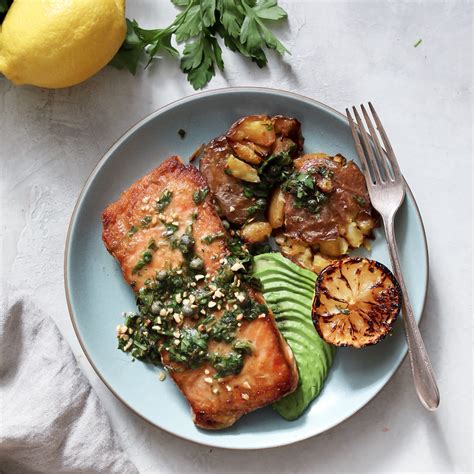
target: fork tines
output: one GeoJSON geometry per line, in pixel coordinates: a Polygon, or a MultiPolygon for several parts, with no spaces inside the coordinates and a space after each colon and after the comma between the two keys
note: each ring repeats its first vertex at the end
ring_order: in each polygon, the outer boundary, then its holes
{"type": "Polygon", "coordinates": [[[357,153],[363,166],[368,185],[378,185],[393,182],[401,182],[402,176],[393,149],[373,105],[369,102],[369,107],[373,117],[373,121],[372,120],[363,104],[359,105],[368,128],[367,133],[364,123],[355,106],[352,109],[357,125],[354,121],[350,111],[346,108],[346,113],[351,129],[357,153]],[[376,125],[385,149],[383,149],[378,135],[375,130],[373,122],[374,121],[376,125]]]}

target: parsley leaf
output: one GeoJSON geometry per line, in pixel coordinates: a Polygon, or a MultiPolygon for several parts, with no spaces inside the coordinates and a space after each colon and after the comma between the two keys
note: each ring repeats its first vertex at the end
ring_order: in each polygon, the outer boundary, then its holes
{"type": "Polygon", "coordinates": [[[233,0],[218,0],[218,6],[220,13],[220,21],[224,29],[230,36],[234,38],[238,38],[240,34],[243,13],[241,9],[239,9],[238,3],[233,0]]]}
{"type": "Polygon", "coordinates": [[[130,239],[139,229],[139,228],[133,225],[134,226],[131,226],[127,233],[127,235],[130,239]]]}
{"type": "Polygon", "coordinates": [[[1,24],[8,10],[13,2],[13,0],[0,0],[0,24],[1,24]]]}
{"type": "Polygon", "coordinates": [[[293,161],[290,155],[286,150],[270,156],[260,165],[258,172],[260,177],[268,183],[268,186],[273,186],[282,182],[289,176],[293,168],[293,161]]]}
{"type": "Polygon", "coordinates": [[[286,17],[286,12],[276,5],[276,1],[268,0],[262,0],[252,9],[245,0],[242,3],[245,9],[246,17],[241,28],[240,39],[248,48],[251,51],[260,47],[263,41],[268,48],[275,50],[282,55],[288,51],[283,45],[271,32],[265,25],[263,20],[268,19],[278,19],[286,17]],[[277,12],[277,10],[283,12],[283,16],[277,12]],[[276,18],[267,18],[272,15],[276,18]],[[263,11],[263,16],[260,15],[263,11]]]}
{"type": "Polygon", "coordinates": [[[144,44],[141,39],[137,35],[134,29],[138,27],[137,21],[126,19],[127,29],[125,40],[121,47],[109,64],[119,69],[127,68],[131,74],[135,75],[140,60],[144,51],[144,44]]]}
{"type": "Polygon", "coordinates": [[[0,13],[6,13],[6,12],[10,6],[13,1],[14,0],[0,0],[0,13]]]}
{"type": "Polygon", "coordinates": [[[213,26],[216,20],[216,0],[201,0],[200,5],[201,10],[202,24],[207,28],[213,26]]]}
{"type": "Polygon", "coordinates": [[[364,197],[363,196],[353,195],[353,198],[357,203],[360,207],[365,207],[366,205],[366,201],[364,197]]]}
{"type": "Polygon", "coordinates": [[[203,31],[195,41],[186,45],[184,49],[183,56],[181,60],[181,68],[187,75],[189,81],[195,89],[201,89],[208,83],[215,74],[215,64],[222,71],[224,67],[222,59],[222,51],[215,37],[207,35],[203,31]]]}
{"type": "Polygon", "coordinates": [[[170,203],[172,199],[172,192],[167,189],[166,189],[157,201],[155,207],[158,212],[162,212],[170,203]]]}
{"type": "Polygon", "coordinates": [[[205,187],[194,192],[193,195],[193,200],[195,204],[200,204],[204,201],[207,196],[209,192],[209,188],[207,187],[205,187]]]}
{"type": "Polygon", "coordinates": [[[201,33],[203,26],[201,8],[199,4],[189,6],[182,14],[182,18],[179,24],[176,29],[175,33],[177,42],[180,43],[189,39],[201,33]]]}
{"type": "Polygon", "coordinates": [[[279,20],[287,17],[287,14],[283,8],[279,7],[276,0],[262,0],[256,5],[255,10],[261,19],[274,20],[279,20]]]}
{"type": "Polygon", "coordinates": [[[134,75],[141,60],[147,54],[151,55],[148,64],[155,53],[160,49],[166,51],[174,57],[178,57],[179,53],[171,44],[172,35],[174,30],[165,29],[147,30],[142,29],[135,20],[126,19],[127,25],[127,32],[124,42],[114,57],[109,64],[119,69],[126,69],[134,75]]]}
{"type": "Polygon", "coordinates": [[[187,7],[190,2],[190,0],[171,0],[171,1],[175,6],[183,8],[187,7]]]}
{"type": "Polygon", "coordinates": [[[240,373],[244,364],[242,354],[232,351],[224,355],[215,354],[212,364],[216,371],[215,378],[225,377],[226,376],[240,373]]]}
{"type": "MultiPolygon", "coordinates": [[[[120,69],[127,69],[134,75],[143,57],[148,56],[147,66],[161,53],[165,52],[180,60],[180,67],[187,76],[188,80],[195,89],[202,89],[212,78],[218,69],[222,71],[224,67],[222,56],[222,41],[227,48],[251,60],[261,68],[268,63],[264,48],[272,49],[283,55],[287,50],[267,26],[267,22],[276,21],[286,18],[287,14],[278,4],[277,0],[171,0],[173,4],[182,10],[167,28],[147,30],[140,28],[136,21],[127,19],[127,34],[124,42],[110,64],[120,69]],[[173,41],[184,46],[181,53],[174,45],[173,41]]],[[[2,4],[10,0],[0,0],[0,14],[2,4]]]]}
{"type": "Polygon", "coordinates": [[[317,189],[315,185],[314,179],[311,173],[317,173],[318,169],[311,169],[306,172],[302,172],[296,171],[291,174],[287,181],[283,184],[282,188],[284,192],[292,194],[294,197],[294,208],[306,208],[313,214],[318,215],[321,208],[327,201],[328,199],[327,195],[317,189]]]}
{"type": "Polygon", "coordinates": [[[216,232],[218,233],[210,234],[201,238],[201,242],[208,244],[210,244],[219,239],[225,237],[225,233],[223,232],[216,232]]]}

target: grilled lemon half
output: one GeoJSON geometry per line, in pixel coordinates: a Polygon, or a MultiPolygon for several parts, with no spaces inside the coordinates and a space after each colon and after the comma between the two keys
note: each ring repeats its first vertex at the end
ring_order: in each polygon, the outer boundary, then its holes
{"type": "Polygon", "coordinates": [[[325,268],[320,274],[316,282],[316,287],[312,313],[313,322],[317,331],[325,341],[336,346],[351,346],[357,348],[375,344],[385,337],[390,331],[400,311],[402,299],[399,284],[389,269],[380,263],[366,258],[355,257],[336,261],[325,268]]]}

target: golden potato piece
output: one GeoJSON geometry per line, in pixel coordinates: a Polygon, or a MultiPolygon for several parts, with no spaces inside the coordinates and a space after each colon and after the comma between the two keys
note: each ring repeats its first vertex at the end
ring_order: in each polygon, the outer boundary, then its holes
{"type": "Polygon", "coordinates": [[[273,122],[276,134],[290,139],[296,146],[298,152],[302,152],[304,140],[301,131],[301,124],[297,119],[280,115],[271,117],[273,122]]]}
{"type": "Polygon", "coordinates": [[[252,149],[255,153],[263,157],[265,157],[269,155],[271,151],[272,151],[271,146],[262,146],[250,141],[246,141],[242,143],[252,149]]]}
{"type": "Polygon", "coordinates": [[[288,258],[301,267],[306,268],[312,270],[313,255],[311,249],[308,245],[303,242],[296,240],[288,238],[283,234],[281,234],[276,236],[275,241],[279,245],[281,253],[288,258]]]}
{"type": "Polygon", "coordinates": [[[337,257],[347,253],[348,249],[348,242],[342,237],[338,237],[333,240],[321,241],[319,244],[320,252],[330,257],[337,257]]]}
{"type": "Polygon", "coordinates": [[[322,177],[318,176],[316,180],[316,184],[319,189],[323,192],[326,193],[333,191],[334,187],[334,182],[329,178],[322,177]]]}
{"type": "Polygon", "coordinates": [[[247,242],[252,243],[256,243],[265,241],[272,233],[272,226],[267,222],[253,222],[244,226],[241,231],[241,235],[243,239],[247,242]]]}
{"type": "Polygon", "coordinates": [[[325,257],[319,253],[316,253],[313,258],[312,267],[311,269],[316,273],[318,274],[327,266],[329,265],[334,261],[325,257]]]}
{"type": "Polygon", "coordinates": [[[262,159],[253,149],[248,146],[238,142],[231,145],[236,155],[241,159],[250,164],[257,165],[261,163],[262,159]]]}
{"type": "Polygon", "coordinates": [[[341,164],[341,165],[345,166],[347,162],[346,158],[341,155],[342,154],[338,154],[333,157],[333,159],[334,161],[341,164]]]}
{"type": "Polygon", "coordinates": [[[312,153],[310,154],[306,154],[294,160],[293,164],[294,162],[295,169],[299,170],[306,162],[311,161],[317,159],[328,159],[332,158],[328,155],[324,153],[312,153]]]}
{"type": "Polygon", "coordinates": [[[282,188],[277,188],[273,193],[270,202],[268,213],[268,218],[269,222],[273,229],[281,227],[284,223],[284,219],[285,199],[284,194],[281,189],[282,188]]]}
{"type": "Polygon", "coordinates": [[[376,224],[373,218],[366,218],[368,219],[358,220],[357,222],[357,226],[361,231],[366,236],[371,234],[373,230],[376,226],[376,224]]]}
{"type": "Polygon", "coordinates": [[[355,222],[352,222],[348,224],[346,231],[345,237],[350,245],[354,248],[358,248],[362,245],[364,240],[364,236],[360,229],[357,226],[355,222]]]}
{"type": "Polygon", "coordinates": [[[232,125],[227,134],[227,138],[233,141],[240,142],[246,140],[248,140],[262,146],[270,146],[275,142],[276,136],[272,120],[267,115],[252,115],[243,118],[232,125]]]}
{"type": "Polygon", "coordinates": [[[255,202],[244,195],[244,182],[230,174],[226,169],[227,157],[233,154],[233,150],[230,145],[229,140],[224,137],[218,137],[210,142],[206,147],[199,162],[199,168],[207,182],[211,192],[222,216],[231,223],[239,225],[243,225],[247,220],[249,216],[249,210],[255,206],[255,202]]]}
{"type": "Polygon", "coordinates": [[[257,170],[248,164],[232,155],[228,155],[226,163],[226,170],[234,177],[247,182],[255,183],[259,183],[260,181],[257,170]]]}

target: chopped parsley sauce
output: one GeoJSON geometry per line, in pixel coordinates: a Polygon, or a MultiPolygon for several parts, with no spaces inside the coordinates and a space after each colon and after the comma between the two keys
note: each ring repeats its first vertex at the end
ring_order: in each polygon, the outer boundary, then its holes
{"type": "Polygon", "coordinates": [[[356,195],[352,195],[353,198],[360,207],[365,207],[367,203],[366,202],[365,198],[361,196],[356,195]]]}
{"type": "Polygon", "coordinates": [[[170,203],[172,198],[172,192],[168,190],[165,190],[158,200],[156,202],[156,209],[158,212],[162,212],[170,203]]]}
{"type": "Polygon", "coordinates": [[[151,262],[153,257],[152,253],[157,250],[157,247],[155,242],[154,239],[151,239],[146,249],[142,252],[140,257],[138,261],[135,265],[132,270],[132,274],[137,274],[144,267],[151,262]]]}
{"type": "MultiPolygon", "coordinates": [[[[158,365],[163,363],[161,354],[166,353],[165,362],[168,370],[194,369],[206,363],[215,369],[214,379],[240,373],[245,363],[245,357],[252,353],[253,349],[251,342],[238,338],[239,327],[244,323],[268,315],[268,307],[252,299],[248,291],[249,287],[260,288],[260,282],[251,276],[252,257],[241,240],[234,238],[226,240],[230,254],[221,259],[218,271],[213,276],[206,273],[203,260],[194,253],[195,242],[191,225],[178,238],[173,235],[176,230],[167,228],[174,231],[168,238],[171,247],[180,250],[184,257],[182,267],[156,272],[155,276],[146,280],[137,295],[137,312],[126,315],[125,323],[117,328],[119,349],[130,354],[134,358],[158,365]],[[228,349],[218,353],[208,349],[211,341],[228,344],[228,349]]],[[[151,240],[132,272],[137,272],[150,262],[157,245],[151,240]]],[[[224,232],[202,238],[226,238],[224,232]]]]}
{"type": "Polygon", "coordinates": [[[135,226],[131,226],[128,232],[127,231],[127,235],[129,238],[132,237],[137,231],[138,233],[139,228],[135,226]]]}
{"type": "Polygon", "coordinates": [[[210,244],[219,239],[223,238],[225,235],[225,233],[223,232],[216,232],[218,233],[210,234],[208,235],[202,238],[201,237],[201,242],[208,244],[210,244]]]}
{"type": "Polygon", "coordinates": [[[144,216],[140,221],[140,223],[142,227],[146,227],[151,223],[152,219],[152,217],[148,215],[146,216],[144,216]]]}
{"type": "Polygon", "coordinates": [[[282,186],[283,191],[293,195],[295,208],[305,208],[313,214],[318,215],[322,206],[328,201],[328,195],[317,188],[315,180],[315,175],[318,174],[324,178],[332,177],[332,172],[325,167],[321,166],[317,168],[311,168],[305,172],[294,171],[282,186]]]}
{"type": "Polygon", "coordinates": [[[209,192],[209,188],[207,187],[203,188],[196,191],[195,191],[193,195],[193,199],[195,203],[195,204],[199,204],[203,202],[207,196],[209,192]]]}

